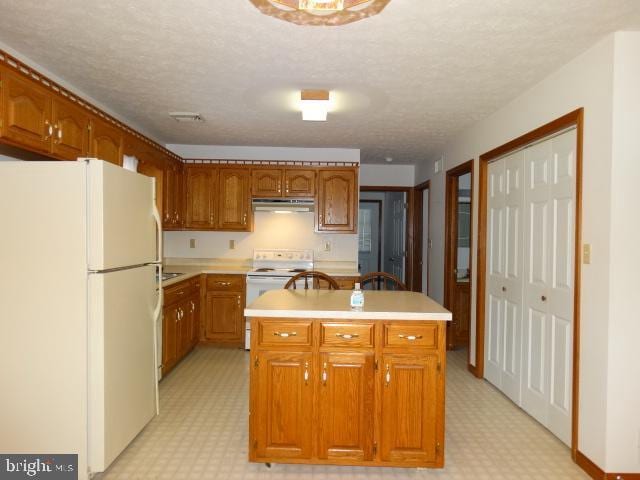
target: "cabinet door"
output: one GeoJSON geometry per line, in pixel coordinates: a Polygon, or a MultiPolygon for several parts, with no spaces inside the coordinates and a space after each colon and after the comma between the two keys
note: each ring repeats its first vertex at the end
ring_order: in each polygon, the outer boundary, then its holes
{"type": "Polygon", "coordinates": [[[318,410],[319,416],[319,458],[325,459],[362,461],[373,460],[374,388],[374,353],[320,353],[319,372],[320,381],[318,410]]]}
{"type": "Polygon", "coordinates": [[[438,395],[439,382],[437,369],[438,355],[394,355],[383,355],[382,373],[381,459],[385,461],[421,464],[436,463],[439,426],[436,421],[439,412],[438,395]]]}
{"type": "Polygon", "coordinates": [[[205,340],[213,342],[237,344],[242,344],[244,336],[244,318],[242,314],[242,295],[239,293],[215,292],[207,292],[206,299],[206,321],[204,330],[205,340]]]}
{"type": "Polygon", "coordinates": [[[113,163],[117,165],[122,165],[123,140],[122,135],[118,128],[96,117],[91,120],[90,151],[90,156],[113,163]]]}
{"type": "Polygon", "coordinates": [[[164,210],[163,212],[164,204],[164,171],[158,160],[150,153],[146,152],[142,152],[139,158],[138,169],[138,173],[154,178],[156,182],[156,205],[161,219],[164,219],[164,210]]]}
{"type": "Polygon", "coordinates": [[[173,193],[174,197],[174,207],[176,212],[174,226],[178,229],[184,227],[186,220],[185,210],[186,212],[185,190],[185,173],[183,165],[181,162],[176,162],[175,170],[174,189],[173,193]]]}
{"type": "Polygon", "coordinates": [[[213,229],[216,225],[216,202],[218,173],[216,169],[208,167],[192,167],[190,166],[186,168],[186,197],[187,201],[186,210],[186,227],[194,229],[213,229]]]}
{"type": "Polygon", "coordinates": [[[173,305],[164,309],[163,318],[162,356],[163,375],[169,372],[177,362],[177,347],[179,319],[179,305],[173,305]]]}
{"type": "Polygon", "coordinates": [[[315,193],[315,171],[308,169],[287,169],[285,172],[285,197],[314,197],[315,193]]]}
{"type": "Polygon", "coordinates": [[[221,169],[219,179],[220,190],[219,202],[218,229],[222,230],[251,231],[251,226],[250,193],[249,189],[250,179],[250,169],[221,169]]]}
{"type": "Polygon", "coordinates": [[[49,92],[35,83],[13,72],[5,72],[3,82],[3,125],[2,136],[14,143],[32,150],[49,153],[53,134],[53,127],[50,121],[51,115],[51,96],[49,92]]]}
{"type": "Polygon", "coordinates": [[[53,134],[52,153],[58,157],[68,160],[75,160],[79,157],[86,157],[89,153],[89,125],[90,117],[88,113],[82,108],[65,99],[54,97],[52,101],[52,112],[53,134]]]}
{"type": "Polygon", "coordinates": [[[179,335],[179,341],[177,346],[178,350],[178,360],[182,359],[189,351],[191,347],[191,343],[193,324],[193,311],[196,307],[192,307],[193,303],[189,299],[180,304],[180,310],[179,335]]]}
{"type": "Polygon", "coordinates": [[[282,189],[283,171],[282,169],[256,169],[252,171],[252,197],[265,197],[267,198],[281,197],[283,193],[282,189]]]}
{"type": "Polygon", "coordinates": [[[256,401],[252,402],[251,421],[252,457],[266,457],[276,459],[301,459],[310,458],[312,454],[313,410],[313,384],[312,353],[284,352],[259,352],[253,366],[257,370],[252,387],[256,401]]]}
{"type": "Polygon", "coordinates": [[[317,231],[356,233],[356,201],[357,197],[356,188],[356,174],[354,170],[320,170],[318,184],[317,227],[317,231]]]}
{"type": "Polygon", "coordinates": [[[163,214],[163,228],[168,229],[173,229],[176,221],[176,216],[177,214],[175,206],[175,189],[176,179],[175,168],[172,161],[165,164],[164,175],[163,214]]]}
{"type": "Polygon", "coordinates": [[[200,315],[201,308],[200,307],[200,294],[198,289],[198,293],[194,294],[189,301],[190,329],[189,331],[190,335],[189,344],[189,348],[193,347],[198,343],[199,337],[200,315]]]}

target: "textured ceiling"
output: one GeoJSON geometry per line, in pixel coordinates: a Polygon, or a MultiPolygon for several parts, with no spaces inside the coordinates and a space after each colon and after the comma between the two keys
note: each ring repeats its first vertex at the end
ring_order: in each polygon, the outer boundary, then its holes
{"type": "Polygon", "coordinates": [[[380,15],[342,27],[301,27],[262,15],[248,0],[135,0],[19,0],[0,0],[0,40],[142,127],[165,143],[361,148],[363,163],[380,163],[389,155],[399,163],[418,163],[443,144],[447,138],[494,111],[607,34],[618,29],[640,29],[640,0],[392,0],[380,15]],[[293,107],[296,91],[302,88],[325,88],[336,92],[336,109],[325,123],[303,123],[293,107]],[[197,111],[207,120],[202,124],[178,124],[167,116],[169,111],[197,111]]]}

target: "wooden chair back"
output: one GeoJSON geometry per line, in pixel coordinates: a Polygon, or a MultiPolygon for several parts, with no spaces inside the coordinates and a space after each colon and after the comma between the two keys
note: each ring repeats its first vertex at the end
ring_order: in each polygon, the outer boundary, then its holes
{"type": "Polygon", "coordinates": [[[303,279],[304,281],[304,289],[314,288],[314,283],[317,281],[319,285],[320,279],[326,282],[329,290],[333,289],[338,291],[340,289],[338,283],[330,276],[322,272],[316,271],[307,271],[296,274],[285,284],[284,289],[297,289],[296,282],[303,279]],[[311,288],[308,284],[311,283],[311,288]],[[308,282],[310,278],[311,282],[308,282]]]}
{"type": "Polygon", "coordinates": [[[407,289],[406,285],[395,275],[384,272],[371,272],[360,277],[359,282],[362,289],[366,289],[367,286],[374,290],[395,290],[406,291],[407,289]]]}

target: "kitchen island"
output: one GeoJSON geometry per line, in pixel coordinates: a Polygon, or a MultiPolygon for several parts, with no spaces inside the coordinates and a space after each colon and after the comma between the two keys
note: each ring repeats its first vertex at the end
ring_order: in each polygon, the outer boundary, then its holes
{"type": "Polygon", "coordinates": [[[251,318],[251,336],[249,461],[260,462],[440,468],[444,466],[444,413],[445,339],[446,322],[451,319],[451,313],[425,295],[413,292],[366,291],[363,311],[353,311],[349,306],[350,290],[285,290],[267,291],[245,309],[245,315],[251,318]]]}

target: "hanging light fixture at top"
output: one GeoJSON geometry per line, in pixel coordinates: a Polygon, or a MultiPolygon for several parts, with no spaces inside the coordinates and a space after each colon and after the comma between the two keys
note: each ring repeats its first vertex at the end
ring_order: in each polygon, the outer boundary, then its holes
{"type": "Polygon", "coordinates": [[[336,26],[351,23],[380,13],[391,0],[250,0],[262,13],[289,22],[306,26],[336,26]]]}

